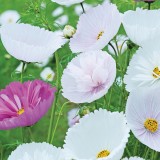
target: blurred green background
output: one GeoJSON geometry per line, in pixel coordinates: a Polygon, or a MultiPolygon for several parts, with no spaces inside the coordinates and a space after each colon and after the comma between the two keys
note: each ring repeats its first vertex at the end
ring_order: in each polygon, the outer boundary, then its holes
{"type": "MultiPolygon", "coordinates": [[[[52,17],[52,12],[60,6],[54,3],[49,0],[0,0],[0,15],[5,11],[10,10],[14,10],[18,11],[21,16],[21,22],[27,23],[50,29],[53,31],[58,30],[61,28],[63,29],[64,26],[55,27],[55,20],[64,15],[68,15],[68,20],[67,24],[74,26],[75,28],[78,20],[78,16],[75,12],[75,7],[78,5],[74,5],[70,7],[66,7],[62,6],[64,10],[64,12],[56,17],[52,17]]],[[[0,89],[4,88],[8,84],[12,81],[19,80],[21,74],[16,74],[15,71],[16,67],[21,63],[12,57],[10,58],[6,56],[7,53],[0,41],[0,89]]],[[[6,160],[10,153],[14,150],[17,145],[21,143],[21,129],[17,128],[9,131],[0,131],[0,156],[1,160],[6,160]]],[[[38,123],[31,127],[32,136],[32,140],[39,142],[46,141],[47,137],[49,122],[50,114],[50,110],[47,115],[41,119],[38,123]]],[[[58,146],[62,146],[67,128],[68,130],[67,114],[70,109],[76,107],[84,107],[72,104],[67,106],[64,110],[62,115],[60,121],[55,137],[53,145],[58,146]]],[[[121,95],[122,88],[115,83],[113,87],[112,94],[113,95],[111,99],[110,107],[113,111],[116,110],[124,110],[126,99],[124,99],[123,104],[119,104],[119,95],[121,95]]],[[[33,64],[28,64],[27,68],[24,74],[24,80],[33,79],[41,79],[40,74],[45,66],[41,68],[36,66],[33,64]]],[[[71,52],[67,44],[63,48],[58,50],[59,58],[60,56],[61,71],[72,58],[74,56],[71,52]]],[[[121,12],[123,12],[131,9],[132,11],[135,7],[135,2],[132,0],[112,0],[112,2],[116,4],[121,12]]],[[[84,2],[95,6],[103,2],[103,0],[87,0],[84,2]]],[[[47,66],[50,66],[55,72],[55,60],[53,56],[47,66]]],[[[132,135],[129,143],[130,149],[137,142],[132,135]]],[[[25,137],[26,141],[29,141],[28,138],[30,136],[30,131],[26,129],[25,132],[25,137]]],[[[61,96],[58,102],[58,109],[63,104],[64,100],[61,96]]],[[[123,58],[128,54],[127,52],[121,56],[118,61],[121,64],[123,64],[123,58]]],[[[143,157],[144,146],[140,144],[139,153],[143,157]]],[[[157,0],[155,4],[151,7],[155,8],[159,8],[160,4],[159,0],[157,0]]],[[[147,4],[141,2],[136,5],[138,6],[142,6],[147,9],[147,4]]],[[[101,108],[102,104],[103,106],[102,100],[100,100],[97,102],[101,108]]],[[[122,27],[118,33],[125,34],[125,33],[122,27]]],[[[107,95],[107,100],[110,95],[111,90],[107,95]]],[[[132,49],[131,54],[136,51],[132,49]]],[[[118,71],[117,76],[121,75],[118,71]]],[[[52,84],[54,85],[54,81],[52,84]]],[[[127,151],[125,154],[127,155],[127,151]]]]}

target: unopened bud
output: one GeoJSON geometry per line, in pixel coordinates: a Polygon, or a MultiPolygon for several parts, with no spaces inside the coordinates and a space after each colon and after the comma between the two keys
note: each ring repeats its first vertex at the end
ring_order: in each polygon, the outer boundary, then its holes
{"type": "Polygon", "coordinates": [[[76,31],[75,28],[69,25],[66,25],[63,31],[64,37],[66,38],[70,38],[74,35],[76,31]]]}

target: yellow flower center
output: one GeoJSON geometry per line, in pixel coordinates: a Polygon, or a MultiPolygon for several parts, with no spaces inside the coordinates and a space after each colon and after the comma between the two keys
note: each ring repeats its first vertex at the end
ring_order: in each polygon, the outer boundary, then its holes
{"type": "Polygon", "coordinates": [[[97,158],[102,158],[106,157],[110,155],[110,152],[108,150],[104,150],[102,151],[97,154],[97,158]]]}
{"type": "Polygon", "coordinates": [[[47,80],[48,79],[52,78],[52,74],[48,74],[47,76],[47,80]]]}
{"type": "Polygon", "coordinates": [[[160,75],[160,71],[158,67],[155,67],[153,71],[153,74],[152,74],[154,78],[158,78],[160,75]]]}
{"type": "Polygon", "coordinates": [[[102,31],[98,34],[97,39],[98,41],[102,36],[104,33],[104,31],[102,31]]]}
{"type": "Polygon", "coordinates": [[[16,112],[18,113],[16,114],[20,115],[24,113],[24,108],[22,108],[16,112]]]}
{"type": "Polygon", "coordinates": [[[8,20],[8,23],[12,23],[13,21],[10,17],[8,20]]]}
{"type": "Polygon", "coordinates": [[[146,120],[144,123],[145,128],[149,131],[153,133],[157,131],[158,129],[158,124],[157,120],[149,118],[147,119],[146,120]]]}

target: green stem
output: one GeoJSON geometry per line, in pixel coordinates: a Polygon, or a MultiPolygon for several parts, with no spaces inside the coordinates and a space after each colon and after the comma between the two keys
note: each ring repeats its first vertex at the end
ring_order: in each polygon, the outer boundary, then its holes
{"type": "Polygon", "coordinates": [[[157,160],[157,157],[159,153],[157,152],[155,152],[154,159],[155,160],[157,160]]]}
{"type": "Polygon", "coordinates": [[[133,9],[136,10],[137,6],[137,2],[135,2],[134,7],[133,9]]]}
{"type": "Polygon", "coordinates": [[[113,50],[114,50],[116,58],[118,57],[118,54],[115,48],[112,44],[113,43],[109,42],[108,45],[110,45],[113,50]]]}
{"type": "Polygon", "coordinates": [[[134,151],[133,152],[134,156],[136,156],[138,148],[138,143],[139,145],[138,139],[135,144],[134,151]]]}
{"type": "Polygon", "coordinates": [[[23,144],[25,140],[24,139],[24,128],[22,126],[21,131],[22,142],[23,144]]]}
{"type": "Polygon", "coordinates": [[[108,104],[108,112],[110,108],[111,100],[112,96],[113,88],[111,88],[109,99],[108,104]]]}
{"type": "Polygon", "coordinates": [[[150,150],[147,146],[147,151],[145,152],[144,159],[146,160],[148,158],[148,154],[150,150]]]}
{"type": "Polygon", "coordinates": [[[52,108],[51,112],[51,116],[50,121],[48,132],[47,142],[49,143],[50,142],[52,130],[54,122],[56,111],[57,105],[58,97],[60,90],[60,76],[59,61],[58,52],[55,53],[56,65],[56,75],[57,73],[56,78],[56,83],[57,91],[55,95],[55,97],[52,108]]]}
{"type": "Polygon", "coordinates": [[[151,8],[151,2],[148,2],[148,10],[152,9],[151,8]]]}
{"type": "Polygon", "coordinates": [[[85,12],[85,8],[84,10],[83,2],[80,3],[80,4],[82,8],[83,12],[84,14],[85,12]]]}
{"type": "Polygon", "coordinates": [[[95,107],[98,111],[97,101],[93,102],[95,103],[95,107]]]}
{"type": "Polygon", "coordinates": [[[155,153],[153,149],[151,156],[151,159],[154,160],[154,157],[155,153]]]}
{"type": "Polygon", "coordinates": [[[31,139],[31,141],[34,141],[35,140],[33,135],[32,132],[31,127],[28,127],[28,131],[30,135],[31,139]]]}
{"type": "Polygon", "coordinates": [[[126,147],[126,151],[129,157],[131,157],[131,154],[128,148],[129,147],[126,147]]]}
{"type": "Polygon", "coordinates": [[[25,62],[23,60],[22,64],[23,62],[22,67],[21,76],[21,80],[20,78],[21,84],[23,81],[23,75],[25,66],[25,62]]]}
{"type": "Polygon", "coordinates": [[[69,102],[70,104],[69,100],[68,102],[65,102],[62,106],[58,115],[58,117],[53,131],[52,137],[50,142],[52,145],[55,135],[59,122],[61,116],[64,106],[66,106],[69,102]]]}

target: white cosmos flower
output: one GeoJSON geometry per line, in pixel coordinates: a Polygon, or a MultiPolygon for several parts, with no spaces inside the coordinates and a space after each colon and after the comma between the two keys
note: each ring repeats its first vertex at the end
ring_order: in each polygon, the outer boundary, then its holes
{"type": "Polygon", "coordinates": [[[67,24],[69,19],[67,15],[62,15],[62,16],[58,18],[54,21],[54,25],[57,26],[57,25],[60,26],[58,25],[63,26],[67,24]]]}
{"type": "Polygon", "coordinates": [[[45,81],[51,81],[49,82],[53,81],[55,74],[53,70],[49,67],[45,67],[47,68],[44,68],[40,74],[41,78],[45,81]]]}
{"type": "Polygon", "coordinates": [[[57,3],[61,5],[66,5],[66,6],[75,4],[83,2],[85,0],[53,0],[51,1],[57,3]]]}
{"type": "Polygon", "coordinates": [[[82,103],[87,102],[89,103],[100,98],[106,94],[113,83],[115,79],[116,73],[116,65],[115,61],[107,52],[103,51],[91,51],[89,52],[83,53],[79,55],[70,62],[65,70],[64,70],[61,82],[62,82],[62,86],[63,96],[68,99],[72,102],[77,103],[82,103]]]}
{"type": "Polygon", "coordinates": [[[71,109],[68,113],[68,123],[69,127],[71,127],[77,123],[78,121],[79,123],[80,116],[78,115],[79,109],[78,108],[75,108],[71,109]]]}
{"type": "Polygon", "coordinates": [[[152,88],[140,88],[131,92],[128,98],[126,108],[126,115],[128,124],[130,128],[135,136],[139,141],[155,151],[160,152],[160,140],[159,142],[160,136],[160,106],[159,99],[160,91],[160,87],[154,88],[150,87],[152,88]]]}
{"type": "Polygon", "coordinates": [[[160,10],[144,10],[139,8],[135,11],[128,11],[124,13],[123,20],[123,25],[128,36],[133,42],[141,46],[143,46],[143,44],[149,41],[149,42],[153,40],[154,40],[155,36],[160,37],[160,23],[159,19],[160,15],[160,10]]]}
{"type": "Polygon", "coordinates": [[[129,65],[127,69],[127,72],[124,78],[124,82],[126,85],[126,87],[127,91],[131,92],[133,90],[139,87],[151,87],[151,86],[155,87],[160,86],[160,58],[159,49],[160,47],[153,47],[147,46],[143,48],[140,48],[131,60],[129,65]]]}
{"type": "MultiPolygon", "coordinates": [[[[127,49],[127,45],[126,40],[129,39],[125,36],[123,35],[119,35],[116,37],[117,45],[116,44],[116,43],[113,39],[111,42],[112,46],[113,45],[117,52],[118,54],[118,51],[122,53],[121,54],[125,52],[127,49]],[[118,46],[118,50],[117,48],[118,46]]],[[[108,45],[108,49],[111,54],[114,55],[115,55],[115,53],[113,49],[110,45],[108,45]]]]}
{"type": "Polygon", "coordinates": [[[61,160],[61,158],[64,158],[63,155],[62,149],[61,148],[57,148],[49,144],[45,143],[36,143],[32,142],[34,143],[21,144],[23,145],[18,146],[16,150],[12,152],[8,159],[9,160],[61,160]]]}
{"type": "Polygon", "coordinates": [[[84,14],[81,15],[77,26],[77,30],[73,37],[70,41],[70,49],[71,49],[73,53],[83,52],[93,50],[99,50],[104,48],[109,42],[117,33],[119,29],[121,22],[120,14],[116,6],[107,2],[102,5],[98,5],[98,6],[93,8],[89,10],[84,14]]]}
{"type": "Polygon", "coordinates": [[[57,50],[63,45],[66,43],[66,39],[63,38],[63,33],[61,32],[53,32],[45,30],[45,29],[29,25],[30,24],[11,24],[9,25],[5,25],[1,27],[1,39],[4,46],[8,52],[10,54],[17,59],[27,62],[41,62],[45,59],[49,57],[57,50]]]}
{"type": "Polygon", "coordinates": [[[145,160],[143,158],[137,157],[132,157],[128,158],[124,158],[121,160],[145,160]]]}
{"type": "Polygon", "coordinates": [[[20,15],[17,11],[13,10],[8,10],[4,12],[0,15],[0,25],[10,24],[15,23],[20,19],[20,15]]]}
{"type": "Polygon", "coordinates": [[[114,112],[112,113],[105,110],[100,109],[98,112],[97,110],[93,113],[91,113],[87,115],[80,119],[79,123],[75,124],[73,127],[68,130],[65,141],[64,150],[66,158],[70,159],[83,160],[95,160],[99,159],[108,160],[120,160],[123,154],[129,135],[129,130],[127,126],[125,117],[123,113],[114,112]]]}
{"type": "Polygon", "coordinates": [[[55,17],[56,17],[62,14],[64,11],[63,7],[59,7],[57,8],[52,12],[52,16],[55,17]]]}

